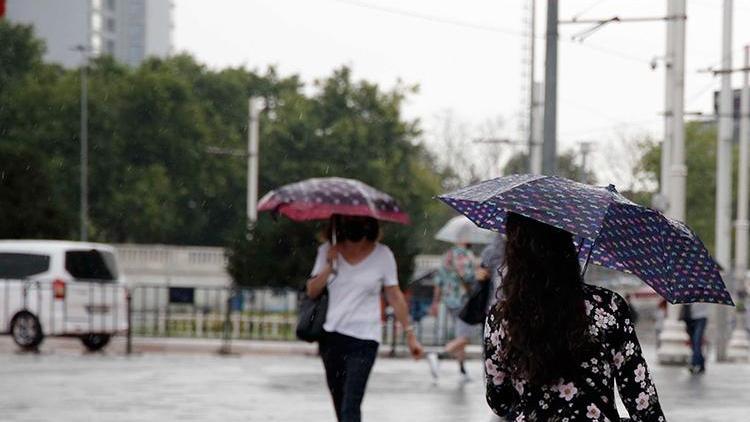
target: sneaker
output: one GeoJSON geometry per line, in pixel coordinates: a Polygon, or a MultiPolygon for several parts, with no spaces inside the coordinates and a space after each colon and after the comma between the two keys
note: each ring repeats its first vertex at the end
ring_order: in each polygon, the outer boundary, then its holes
{"type": "Polygon", "coordinates": [[[433,378],[437,379],[439,375],[438,372],[439,361],[438,354],[434,352],[429,352],[431,353],[427,353],[426,358],[431,373],[433,378]]]}

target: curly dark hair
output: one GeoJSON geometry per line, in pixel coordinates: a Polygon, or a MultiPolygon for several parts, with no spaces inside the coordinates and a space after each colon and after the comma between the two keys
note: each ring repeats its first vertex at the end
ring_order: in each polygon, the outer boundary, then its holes
{"type": "Polygon", "coordinates": [[[585,310],[582,274],[572,234],[560,229],[514,213],[509,213],[506,223],[507,240],[503,268],[502,288],[503,297],[493,311],[497,317],[507,320],[508,345],[504,352],[512,376],[525,379],[531,384],[542,385],[556,382],[561,378],[574,376],[582,358],[588,351],[591,341],[588,332],[588,319],[585,310]]]}

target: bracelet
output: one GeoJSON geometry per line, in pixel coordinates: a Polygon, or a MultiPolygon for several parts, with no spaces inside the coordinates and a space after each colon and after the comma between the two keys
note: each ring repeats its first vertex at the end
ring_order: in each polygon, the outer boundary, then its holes
{"type": "Polygon", "coordinates": [[[414,333],[415,330],[413,325],[410,325],[405,328],[404,329],[405,332],[410,333],[408,332],[414,333]]]}

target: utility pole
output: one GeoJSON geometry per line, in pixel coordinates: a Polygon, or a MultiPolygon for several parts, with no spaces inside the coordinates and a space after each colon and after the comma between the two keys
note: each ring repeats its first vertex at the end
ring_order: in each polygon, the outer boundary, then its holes
{"type": "Polygon", "coordinates": [[[74,49],[82,53],[82,62],[80,66],[80,169],[80,241],[88,241],[88,83],[87,78],[88,56],[88,48],[84,45],[78,45],[74,49]]]}
{"type": "Polygon", "coordinates": [[[740,148],[737,202],[737,219],[735,223],[735,263],[734,278],[736,293],[735,327],[731,334],[728,344],[727,356],[729,360],[747,362],[749,357],[750,343],[746,329],[745,317],[746,278],[748,267],[748,245],[750,229],[750,223],[748,219],[748,207],[750,183],[750,73],[750,44],[744,47],[744,66],[740,108],[740,131],[739,138],[740,148]]]}
{"type": "MultiPolygon", "coordinates": [[[[733,96],[731,84],[731,72],[723,72],[721,76],[721,89],[719,97],[717,155],[716,179],[717,181],[716,200],[715,243],[716,259],[725,272],[731,272],[731,199],[732,182],[731,178],[732,166],[733,110],[733,96]]],[[[721,70],[728,70],[732,69],[732,64],[733,0],[724,0],[723,9],[721,70]]],[[[717,361],[723,361],[727,359],[726,347],[728,314],[726,308],[719,305],[716,309],[717,325],[717,361]]]]}
{"type": "Polygon", "coordinates": [[[248,127],[247,168],[247,222],[249,228],[253,226],[257,220],[258,182],[258,165],[259,133],[259,121],[260,107],[258,107],[258,99],[251,96],[248,100],[248,116],[249,120],[248,127]]]}
{"type": "Polygon", "coordinates": [[[536,174],[540,173],[540,169],[536,170],[535,155],[536,144],[535,146],[536,137],[535,134],[537,98],[535,75],[536,35],[536,0],[530,0],[530,27],[529,46],[530,50],[529,55],[529,105],[528,128],[528,158],[529,162],[528,167],[529,173],[536,174]]]}
{"type": "Polygon", "coordinates": [[[545,90],[544,109],[544,124],[542,152],[543,160],[542,173],[546,175],[555,175],[557,172],[556,144],[557,140],[557,112],[556,108],[557,104],[557,58],[558,36],[558,0],[547,0],[547,25],[546,40],[545,63],[545,79],[544,86],[545,90]]]}
{"type": "MultiPolygon", "coordinates": [[[[673,219],[684,222],[686,205],[686,188],[687,168],[685,164],[684,95],[686,15],[686,0],[668,0],[668,8],[674,15],[671,29],[671,54],[672,52],[670,79],[666,82],[672,86],[666,90],[670,96],[671,113],[669,129],[671,133],[668,193],[669,197],[668,215],[673,219]]],[[[680,305],[667,305],[667,315],[660,337],[660,345],[657,351],[658,361],[663,364],[681,364],[687,362],[690,355],[690,351],[686,344],[688,339],[685,329],[685,323],[679,320],[680,305]]]]}
{"type": "MultiPolygon", "coordinates": [[[[664,100],[665,104],[664,123],[664,137],[661,149],[660,188],[660,194],[665,207],[662,211],[668,214],[669,182],[669,178],[671,163],[672,132],[673,100],[673,85],[674,38],[673,34],[674,30],[674,20],[668,20],[666,23],[666,52],[664,57],[665,77],[665,93],[664,100]]],[[[667,0],[667,16],[674,16],[674,0],[667,0]]]]}
{"type": "Polygon", "coordinates": [[[543,139],[542,139],[544,120],[544,96],[545,94],[542,82],[535,82],[533,87],[534,97],[534,105],[531,130],[530,153],[530,174],[542,174],[542,151],[543,139]]]}

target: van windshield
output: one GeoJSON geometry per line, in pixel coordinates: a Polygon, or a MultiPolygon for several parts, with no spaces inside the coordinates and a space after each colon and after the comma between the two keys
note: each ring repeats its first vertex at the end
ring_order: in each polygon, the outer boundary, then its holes
{"type": "Polygon", "coordinates": [[[23,253],[12,253],[0,252],[0,278],[8,279],[19,278],[24,278],[47,271],[49,269],[50,257],[46,255],[23,253]]]}
{"type": "Polygon", "coordinates": [[[75,250],[67,251],[65,255],[65,268],[75,279],[103,281],[114,281],[117,277],[117,270],[113,253],[92,249],[90,250],[75,250]]]}

